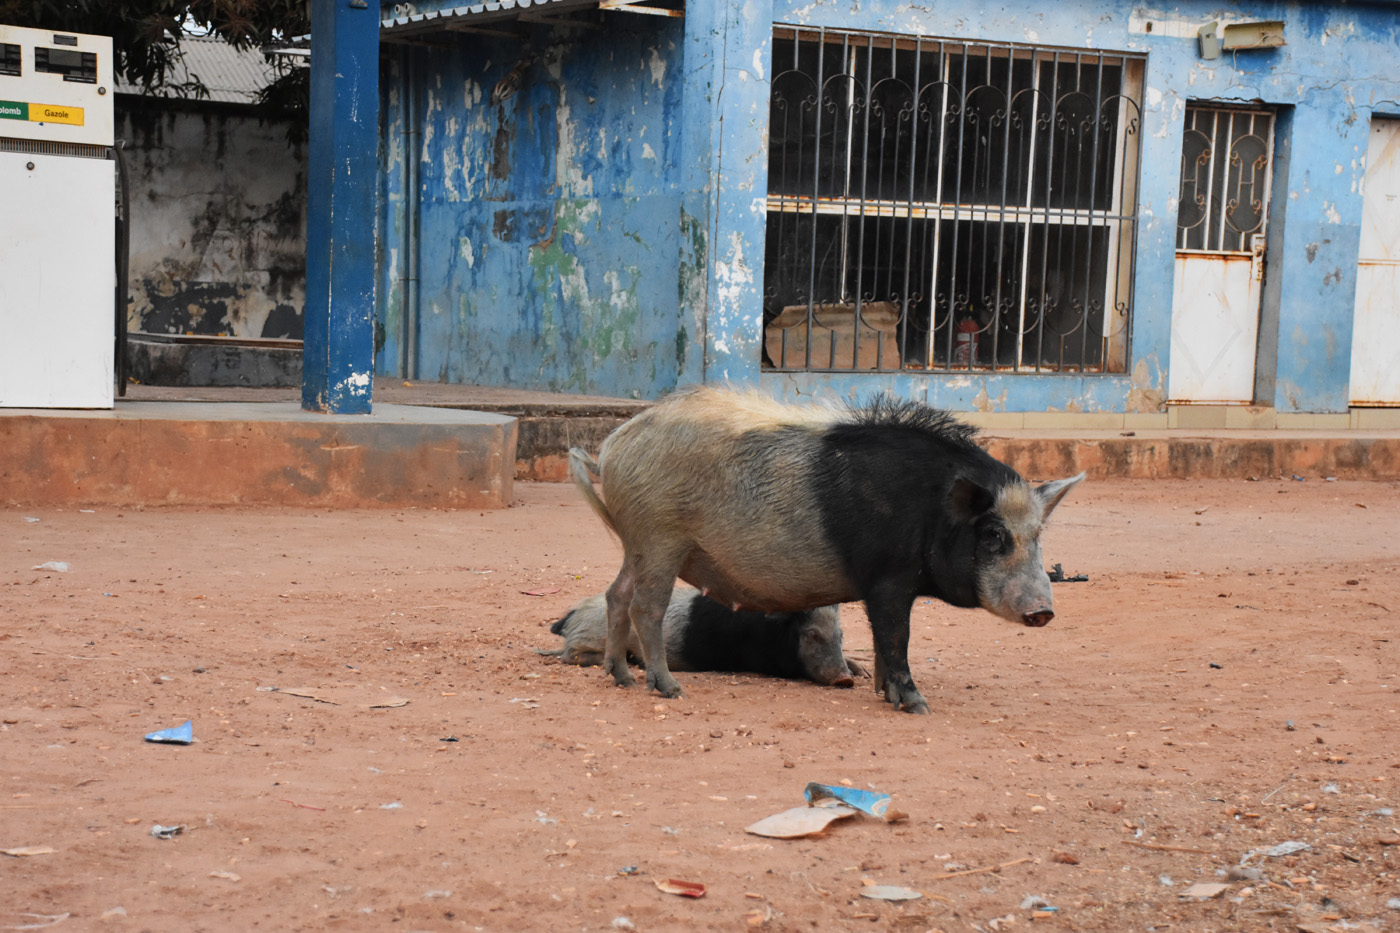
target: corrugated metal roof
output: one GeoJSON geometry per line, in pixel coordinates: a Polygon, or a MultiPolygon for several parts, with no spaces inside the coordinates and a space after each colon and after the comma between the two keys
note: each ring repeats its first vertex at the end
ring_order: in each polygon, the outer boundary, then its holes
{"type": "MultiPolygon", "coordinates": [[[[209,95],[205,100],[230,103],[253,104],[259,91],[274,80],[276,72],[260,50],[238,51],[218,37],[186,36],[181,38],[182,59],[168,79],[170,84],[179,85],[196,75],[208,89],[209,95]]],[[[147,93],[122,79],[117,81],[117,92],[122,93],[171,98],[178,96],[172,90],[163,88],[147,93]]]]}
{"type": "Polygon", "coordinates": [[[407,14],[382,20],[382,31],[399,34],[432,31],[449,28],[455,24],[476,25],[498,20],[517,18],[522,14],[533,12],[561,12],[571,9],[597,7],[597,0],[497,0],[449,8],[441,10],[407,14]]]}

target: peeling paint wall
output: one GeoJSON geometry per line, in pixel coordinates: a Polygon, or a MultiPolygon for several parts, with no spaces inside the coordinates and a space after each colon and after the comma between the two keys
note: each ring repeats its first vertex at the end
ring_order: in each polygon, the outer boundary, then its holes
{"type": "Polygon", "coordinates": [[[1256,401],[1287,411],[1345,411],[1367,135],[1372,113],[1400,114],[1400,20],[1391,4],[1181,2],[1149,6],[1095,0],[1019,6],[960,0],[937,4],[879,0],[720,0],[690,4],[684,23],[613,15],[604,44],[592,32],[536,29],[523,41],[461,36],[451,51],[414,50],[420,73],[414,102],[403,101],[403,75],[386,80],[386,240],[382,254],[384,351],[379,366],[393,373],[407,333],[416,333],[422,378],[650,397],[699,379],[758,383],[778,394],[854,396],[884,388],[952,408],[1010,411],[1152,412],[1162,410],[1170,367],[1175,228],[1185,108],[1191,102],[1262,104],[1280,110],[1278,152],[1286,153],[1269,238],[1256,401]],[[1147,53],[1132,342],[1126,373],[1103,375],[780,374],[759,372],[771,29],[774,23],[1147,53]],[[1287,46],[1201,59],[1195,29],[1214,21],[1284,20],[1287,46]],[[408,215],[404,162],[415,158],[422,177],[417,331],[404,304],[408,215]],[[404,112],[409,102],[424,116],[416,152],[404,152],[404,112]]]}
{"type": "Polygon", "coordinates": [[[288,142],[285,123],[263,122],[234,108],[183,109],[136,103],[129,98],[118,101],[116,137],[128,141],[125,154],[130,178],[131,233],[129,330],[163,334],[190,334],[301,339],[305,297],[306,153],[288,142]]]}
{"type": "Polygon", "coordinates": [[[604,42],[595,30],[523,26],[522,39],[464,34],[450,50],[412,48],[391,65],[385,91],[385,239],[381,250],[382,344],[376,365],[381,372],[403,373],[405,356],[420,379],[650,398],[700,376],[695,317],[686,313],[687,294],[693,292],[696,225],[685,209],[680,111],[682,24],[643,16],[613,16],[604,42]],[[417,269],[416,302],[405,280],[417,269]],[[420,218],[414,244],[408,228],[411,216],[420,218]]]}

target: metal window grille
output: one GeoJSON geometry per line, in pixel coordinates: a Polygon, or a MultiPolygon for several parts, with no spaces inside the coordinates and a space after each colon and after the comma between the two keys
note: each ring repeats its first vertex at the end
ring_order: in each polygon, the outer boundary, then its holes
{"type": "Polygon", "coordinates": [[[1273,112],[1257,110],[1193,105],[1186,107],[1177,226],[1177,251],[1224,253],[1250,253],[1252,235],[1263,234],[1270,192],[1273,128],[1273,112]]]}
{"type": "Polygon", "coordinates": [[[1126,365],[1131,326],[1131,282],[1135,240],[1144,56],[780,26],[775,29],[770,118],[763,364],[779,370],[874,370],[1122,373],[1126,365]]]}

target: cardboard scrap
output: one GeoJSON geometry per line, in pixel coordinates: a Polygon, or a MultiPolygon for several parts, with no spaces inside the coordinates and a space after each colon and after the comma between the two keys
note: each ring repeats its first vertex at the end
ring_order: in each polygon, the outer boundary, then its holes
{"type": "Polygon", "coordinates": [[[1192,885],[1180,893],[1181,898],[1217,898],[1230,888],[1230,884],[1200,882],[1192,885]]]}
{"type": "Polygon", "coordinates": [[[851,807],[834,803],[830,805],[798,807],[765,818],[744,828],[747,833],[773,838],[796,838],[821,834],[832,821],[855,815],[858,811],[851,807]]]}

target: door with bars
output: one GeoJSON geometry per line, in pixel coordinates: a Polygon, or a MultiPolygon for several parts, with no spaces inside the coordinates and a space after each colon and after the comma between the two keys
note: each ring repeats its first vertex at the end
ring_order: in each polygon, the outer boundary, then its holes
{"type": "Polygon", "coordinates": [[[778,370],[888,370],[1104,373],[1125,371],[1131,326],[1131,277],[1136,234],[1143,59],[1139,56],[779,26],[776,30],[770,114],[763,364],[778,370]]]}
{"type": "Polygon", "coordinates": [[[1193,104],[1186,107],[1181,164],[1168,388],[1170,402],[1245,404],[1253,401],[1260,304],[1273,156],[1274,114],[1263,110],[1193,104]]]}

